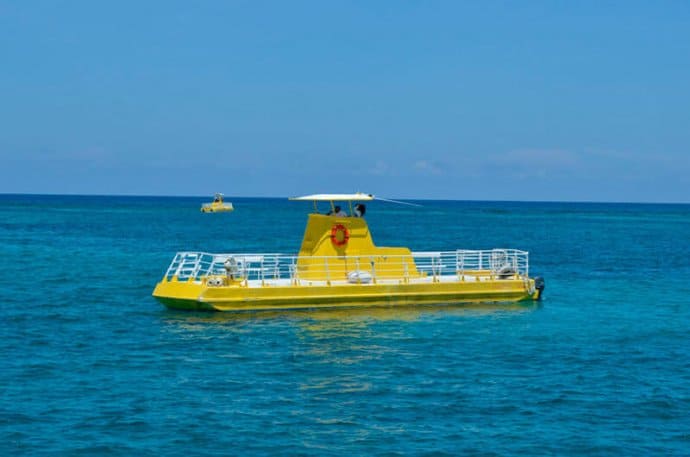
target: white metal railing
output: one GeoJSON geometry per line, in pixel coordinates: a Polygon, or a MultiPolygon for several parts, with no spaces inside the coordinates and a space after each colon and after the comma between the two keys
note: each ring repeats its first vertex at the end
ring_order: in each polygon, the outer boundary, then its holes
{"type": "Polygon", "coordinates": [[[164,275],[169,281],[174,277],[181,281],[191,280],[195,281],[217,276],[231,277],[235,280],[277,280],[281,279],[293,281],[306,278],[317,278],[328,281],[347,280],[351,282],[367,282],[394,276],[401,279],[422,276],[439,277],[455,275],[491,276],[501,278],[516,277],[527,277],[529,273],[528,252],[514,249],[495,249],[491,250],[470,250],[414,252],[410,255],[380,255],[313,257],[303,257],[274,253],[254,254],[250,253],[216,254],[201,252],[178,252],[164,275]]]}

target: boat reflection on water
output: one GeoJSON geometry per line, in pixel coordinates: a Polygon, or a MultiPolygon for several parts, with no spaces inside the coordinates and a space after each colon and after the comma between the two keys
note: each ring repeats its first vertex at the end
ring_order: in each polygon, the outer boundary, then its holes
{"type": "MultiPolygon", "coordinates": [[[[411,372],[425,366],[430,373],[437,373],[441,384],[447,375],[447,362],[466,350],[467,327],[495,327],[489,321],[514,318],[537,310],[540,302],[522,302],[514,304],[429,305],[393,306],[326,310],[270,311],[223,313],[162,310],[164,331],[176,342],[185,341],[186,348],[202,348],[207,357],[219,357],[226,361],[218,366],[218,377],[240,389],[251,390],[255,383],[288,383],[302,403],[327,401],[342,404],[342,408],[327,409],[309,419],[323,424],[340,423],[357,420],[346,412],[353,395],[376,395],[381,388],[377,372],[411,372]],[[433,356],[436,350],[441,351],[442,357],[433,356]]],[[[425,389],[424,386],[408,386],[407,389],[425,389]]],[[[300,412],[300,406],[294,405],[295,410],[300,412]]]]}
{"type": "Polygon", "coordinates": [[[162,311],[168,323],[190,329],[211,324],[225,325],[235,323],[246,324],[254,322],[285,321],[296,323],[306,329],[335,329],[358,323],[364,324],[387,321],[413,322],[428,319],[438,320],[447,317],[476,317],[490,315],[510,314],[530,312],[541,307],[541,303],[536,301],[526,301],[509,304],[503,303],[439,304],[381,306],[377,307],[266,311],[252,311],[228,313],[198,312],[171,310],[162,311]]]}

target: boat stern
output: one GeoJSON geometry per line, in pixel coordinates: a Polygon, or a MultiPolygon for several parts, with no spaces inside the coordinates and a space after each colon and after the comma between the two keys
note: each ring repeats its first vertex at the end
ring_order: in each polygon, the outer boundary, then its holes
{"type": "Polygon", "coordinates": [[[172,309],[195,310],[213,310],[213,307],[201,300],[201,298],[204,287],[201,283],[190,281],[179,281],[174,277],[170,280],[165,278],[157,284],[152,294],[154,298],[167,307],[172,309]]]}
{"type": "Polygon", "coordinates": [[[545,281],[543,277],[537,276],[532,280],[534,285],[534,292],[531,297],[535,300],[541,300],[543,295],[543,292],[545,288],[545,281]]]}

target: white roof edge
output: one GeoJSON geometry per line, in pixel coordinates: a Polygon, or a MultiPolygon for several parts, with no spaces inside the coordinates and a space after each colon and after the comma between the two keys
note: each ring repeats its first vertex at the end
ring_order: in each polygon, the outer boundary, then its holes
{"type": "Polygon", "coordinates": [[[289,200],[306,201],[342,201],[363,200],[361,201],[370,200],[374,200],[374,196],[370,194],[360,193],[355,193],[353,194],[315,194],[303,196],[294,197],[290,197],[289,200]]]}

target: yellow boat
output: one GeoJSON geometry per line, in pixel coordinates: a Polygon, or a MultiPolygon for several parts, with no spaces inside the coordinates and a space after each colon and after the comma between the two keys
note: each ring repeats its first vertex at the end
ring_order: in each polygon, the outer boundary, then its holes
{"type": "Polygon", "coordinates": [[[227,203],[223,201],[224,195],[220,193],[216,193],[213,202],[209,203],[202,204],[201,208],[201,212],[207,213],[220,212],[227,212],[235,210],[232,203],[227,203]]]}
{"type": "Polygon", "coordinates": [[[411,252],[407,247],[378,247],[374,243],[364,216],[366,208],[361,202],[353,208],[353,202],[374,200],[373,195],[358,193],[354,194],[320,194],[291,198],[300,201],[313,201],[314,213],[309,214],[301,247],[297,255],[240,253],[216,254],[201,252],[178,252],[155,289],[152,295],[166,306],[173,309],[232,311],[359,307],[378,305],[404,306],[434,303],[498,303],[540,299],[544,289],[544,279],[529,277],[528,253],[517,249],[468,250],[411,252]],[[317,202],[330,201],[331,212],[327,215],[318,213],[317,202]],[[351,216],[342,212],[336,202],[348,202],[351,216]]]}

